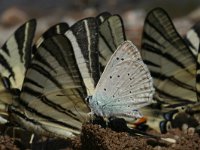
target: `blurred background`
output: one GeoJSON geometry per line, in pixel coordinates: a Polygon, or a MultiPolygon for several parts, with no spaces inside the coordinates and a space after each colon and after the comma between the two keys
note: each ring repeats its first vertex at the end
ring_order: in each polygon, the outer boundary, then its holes
{"type": "Polygon", "coordinates": [[[132,40],[139,47],[141,38],[143,24],[147,12],[156,7],[161,7],[165,9],[169,14],[173,21],[178,31],[183,36],[196,22],[200,21],[200,0],[164,0],[166,1],[156,0],[94,0],[36,0],[32,1],[28,0],[0,0],[0,44],[2,45],[9,36],[14,32],[16,28],[27,20],[32,18],[36,18],[38,22],[36,38],[39,36],[52,25],[53,25],[59,22],[66,22],[71,25],[78,20],[84,18],[84,17],[95,16],[104,11],[107,11],[113,14],[119,14],[123,19],[125,26],[126,32],[128,39],[132,40]]]}

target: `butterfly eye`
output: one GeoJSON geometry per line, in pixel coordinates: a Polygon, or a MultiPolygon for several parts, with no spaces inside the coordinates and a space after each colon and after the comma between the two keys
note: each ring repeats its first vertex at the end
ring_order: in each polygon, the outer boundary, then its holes
{"type": "Polygon", "coordinates": [[[91,98],[93,97],[91,96],[87,96],[85,99],[86,103],[89,103],[91,98]]]}

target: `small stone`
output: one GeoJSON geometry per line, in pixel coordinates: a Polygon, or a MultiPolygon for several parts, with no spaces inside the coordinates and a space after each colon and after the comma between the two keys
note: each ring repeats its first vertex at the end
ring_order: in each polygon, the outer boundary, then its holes
{"type": "Polygon", "coordinates": [[[172,144],[171,146],[172,148],[176,147],[176,144],[172,144]]]}
{"type": "Polygon", "coordinates": [[[182,130],[184,134],[187,134],[188,126],[187,124],[183,124],[182,126],[182,130]]]}
{"type": "Polygon", "coordinates": [[[159,150],[163,149],[159,146],[157,146],[153,148],[155,149],[153,150],[159,150]]]}
{"type": "Polygon", "coordinates": [[[175,135],[174,138],[176,140],[180,139],[181,138],[177,135],[175,135]]]}
{"type": "Polygon", "coordinates": [[[193,136],[195,132],[195,128],[191,127],[189,128],[188,129],[188,135],[193,136]]]}

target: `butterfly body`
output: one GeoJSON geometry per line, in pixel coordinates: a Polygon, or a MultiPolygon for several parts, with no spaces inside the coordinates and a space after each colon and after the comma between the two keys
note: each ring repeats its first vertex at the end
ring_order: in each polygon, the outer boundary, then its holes
{"type": "Polygon", "coordinates": [[[151,103],[151,100],[154,92],[152,79],[149,72],[147,68],[142,61],[140,54],[136,47],[129,41],[125,41],[120,45],[112,56],[107,65],[97,85],[93,95],[89,101],[89,105],[93,113],[100,116],[104,117],[121,116],[127,116],[135,118],[141,117],[140,113],[137,110],[142,107],[151,103]]]}

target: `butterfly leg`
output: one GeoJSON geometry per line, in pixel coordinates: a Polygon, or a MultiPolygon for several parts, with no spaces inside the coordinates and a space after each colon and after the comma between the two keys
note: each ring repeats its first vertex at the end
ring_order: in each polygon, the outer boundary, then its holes
{"type": "Polygon", "coordinates": [[[93,122],[94,119],[95,121],[95,116],[93,112],[89,112],[88,114],[87,112],[86,122],[93,122]]]}

